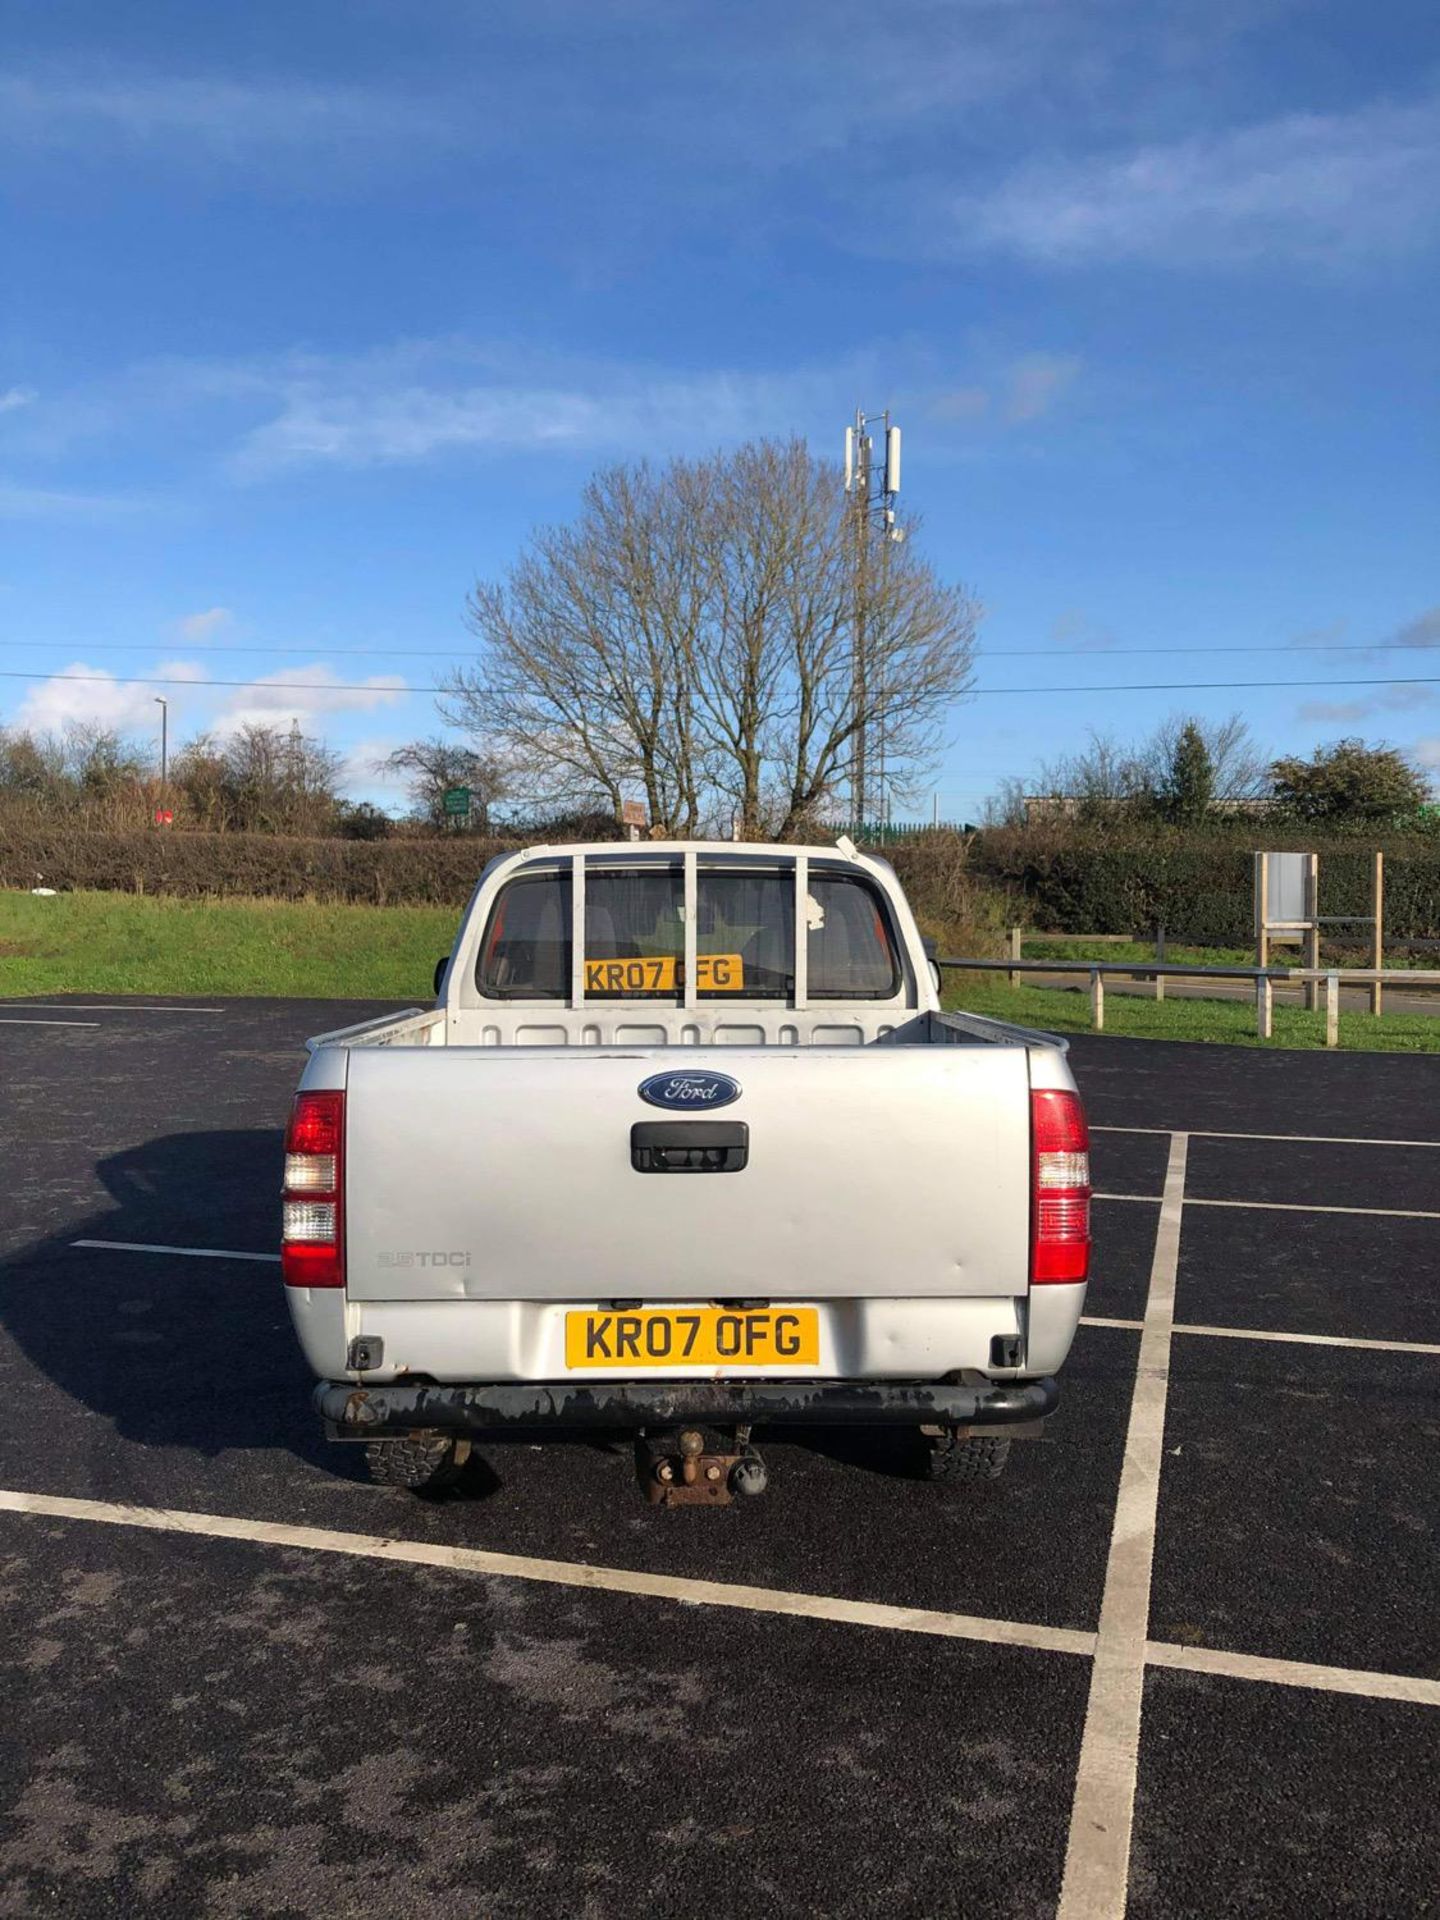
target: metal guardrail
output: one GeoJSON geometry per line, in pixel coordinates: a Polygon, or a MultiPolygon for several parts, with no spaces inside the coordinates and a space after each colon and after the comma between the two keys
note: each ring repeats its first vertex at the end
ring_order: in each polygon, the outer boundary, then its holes
{"type": "Polygon", "coordinates": [[[1440,970],[1352,968],[1340,969],[1268,968],[1159,962],[1113,962],[1078,960],[1026,960],[1007,957],[998,959],[938,958],[935,963],[942,969],[1006,973],[1013,987],[1017,974],[1083,974],[1089,977],[1092,1026],[1096,1032],[1104,1030],[1104,983],[1106,975],[1154,982],[1156,1000],[1163,1000],[1166,978],[1231,979],[1253,982],[1258,1036],[1267,1039],[1273,1035],[1273,998],[1275,985],[1299,985],[1303,990],[1307,1010],[1323,1009],[1326,1046],[1339,1045],[1340,989],[1346,985],[1370,987],[1370,1013],[1381,1015],[1383,988],[1440,987],[1440,970]]]}

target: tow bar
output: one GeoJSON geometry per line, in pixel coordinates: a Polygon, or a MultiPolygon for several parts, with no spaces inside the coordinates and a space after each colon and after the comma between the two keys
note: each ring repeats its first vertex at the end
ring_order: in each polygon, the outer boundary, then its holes
{"type": "Polygon", "coordinates": [[[752,1498],[766,1491],[769,1476],[761,1455],[750,1445],[750,1427],[737,1428],[729,1451],[717,1447],[707,1451],[706,1433],[693,1427],[670,1433],[647,1432],[636,1440],[637,1475],[649,1504],[671,1506],[694,1505],[712,1506],[729,1505],[735,1493],[752,1498]]]}

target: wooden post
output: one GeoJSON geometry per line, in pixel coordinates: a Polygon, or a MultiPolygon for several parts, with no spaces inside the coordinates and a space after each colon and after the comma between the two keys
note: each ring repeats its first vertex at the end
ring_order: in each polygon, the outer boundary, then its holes
{"type": "Polygon", "coordinates": [[[1256,966],[1264,969],[1269,963],[1269,946],[1268,927],[1269,911],[1268,888],[1268,858],[1264,852],[1256,852],[1254,857],[1255,867],[1254,893],[1255,897],[1256,966]]]}
{"type": "Polygon", "coordinates": [[[1098,1032],[1104,1030],[1104,985],[1103,976],[1098,967],[1092,970],[1090,981],[1090,997],[1093,1029],[1098,1032]]]}
{"type": "MultiPolygon", "coordinates": [[[[1377,971],[1383,968],[1384,854],[1377,850],[1374,856],[1372,898],[1373,928],[1371,965],[1377,971]]],[[[1378,979],[1370,985],[1370,1013],[1377,1017],[1381,1015],[1383,1006],[1383,985],[1378,979]]]]}
{"type": "MultiPolygon", "coordinates": [[[[1015,926],[1008,929],[1008,951],[1010,959],[1016,961],[1021,960],[1023,935],[1021,927],[1015,926]]],[[[1014,989],[1019,983],[1019,977],[1016,972],[1010,971],[1007,976],[1009,986],[1014,989]]]]}
{"type": "Polygon", "coordinates": [[[1326,973],[1324,985],[1325,1041],[1327,1048],[1337,1047],[1339,1043],[1339,977],[1335,971],[1326,973]]]}
{"type": "MultiPolygon", "coordinates": [[[[1157,925],[1155,944],[1155,956],[1157,963],[1163,964],[1166,959],[1166,939],[1164,923],[1157,925]]],[[[1163,975],[1157,973],[1154,982],[1154,997],[1157,1002],[1162,1002],[1165,997],[1165,984],[1163,975]]]]}
{"type": "MultiPolygon", "coordinates": [[[[1303,967],[1317,972],[1320,966],[1320,934],[1318,922],[1318,854],[1310,854],[1306,856],[1304,891],[1305,915],[1308,924],[1304,934],[1303,955],[1303,967]]],[[[1313,1011],[1319,1003],[1319,985],[1316,980],[1306,981],[1304,993],[1306,1007],[1313,1011]]]]}
{"type": "Polygon", "coordinates": [[[1267,974],[1256,979],[1256,1002],[1257,1034],[1261,1039],[1268,1040],[1273,1037],[1273,983],[1267,974]]]}

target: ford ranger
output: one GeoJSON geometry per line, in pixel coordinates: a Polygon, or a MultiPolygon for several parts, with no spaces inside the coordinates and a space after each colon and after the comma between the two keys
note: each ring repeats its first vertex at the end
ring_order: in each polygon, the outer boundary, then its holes
{"type": "Polygon", "coordinates": [[[1090,1246],[1088,1132],[1061,1039],[941,1008],[937,971],[891,868],[843,840],[825,847],[653,842],[529,848],[487,866],[436,981],[437,1003],[313,1038],[286,1137],[281,1271],[329,1436],[363,1442],[376,1479],[425,1491],[452,1479],[479,1437],[605,1431],[633,1436],[642,1485],[654,1502],[722,1502],[766,1484],[752,1430],[863,1424],[910,1427],[934,1477],[975,1481],[998,1474],[1012,1438],[1033,1436],[1057,1404],[1056,1380],[1083,1307],[1090,1246]]]}

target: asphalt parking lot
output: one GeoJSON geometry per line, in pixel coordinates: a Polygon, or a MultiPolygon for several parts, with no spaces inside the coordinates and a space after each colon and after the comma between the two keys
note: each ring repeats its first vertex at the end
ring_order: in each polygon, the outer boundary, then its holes
{"type": "Polygon", "coordinates": [[[965,1493],[920,1483],[900,1442],[815,1435],[764,1443],[773,1489],[720,1513],[647,1509],[622,1446],[496,1446],[452,1495],[425,1502],[367,1485],[357,1453],[319,1438],[274,1265],[280,1132],[306,1035],[383,1009],[312,1002],[84,1003],[1,1008],[0,1585],[7,1649],[0,1751],[0,1916],[625,1915],[1349,1916],[1440,1914],[1440,1671],[1436,1598],[1440,1417],[1440,1059],[1229,1050],[1080,1036],[1071,1053],[1095,1129],[1096,1272],[1057,1418],[996,1485],[965,1493]]]}

